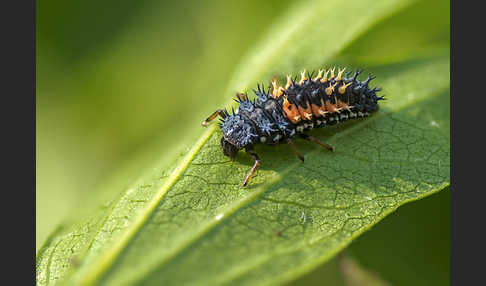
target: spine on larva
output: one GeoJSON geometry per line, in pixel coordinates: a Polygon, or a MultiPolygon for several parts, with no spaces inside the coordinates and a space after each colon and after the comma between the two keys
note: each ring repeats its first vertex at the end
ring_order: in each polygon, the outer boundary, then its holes
{"type": "Polygon", "coordinates": [[[250,101],[245,94],[239,94],[236,100],[239,104],[235,117],[231,117],[222,127],[224,131],[229,130],[227,126],[233,126],[232,121],[239,120],[246,123],[245,139],[235,140],[240,145],[260,143],[273,144],[281,142],[282,140],[295,137],[296,133],[301,133],[306,130],[332,125],[354,118],[364,117],[378,110],[378,101],[384,98],[376,95],[380,88],[370,88],[369,83],[375,77],[370,75],[366,80],[361,81],[357,78],[361,72],[357,70],[351,77],[349,72],[343,75],[345,69],[339,69],[336,75],[334,68],[326,71],[320,70],[316,76],[312,77],[313,73],[306,75],[305,70],[301,74],[301,78],[298,82],[287,75],[287,82],[285,86],[279,86],[276,80],[272,81],[270,90],[265,91],[264,86],[258,85],[258,90],[253,90],[257,96],[257,101],[250,101]]]}
{"type": "Polygon", "coordinates": [[[378,110],[378,101],[384,98],[375,94],[382,89],[376,87],[371,89],[368,84],[375,77],[370,75],[364,82],[360,81],[357,77],[362,72],[356,71],[350,78],[350,73],[343,75],[345,69],[339,69],[335,75],[335,69],[331,69],[326,71],[320,70],[316,77],[312,78],[312,74],[306,74],[302,72],[300,81],[293,80],[288,75],[285,87],[278,86],[276,81],[271,82],[273,87],[271,96],[277,99],[286,117],[292,124],[296,125],[297,132],[301,132],[307,130],[317,127],[336,124],[349,119],[368,116],[369,114],[378,110]]]}

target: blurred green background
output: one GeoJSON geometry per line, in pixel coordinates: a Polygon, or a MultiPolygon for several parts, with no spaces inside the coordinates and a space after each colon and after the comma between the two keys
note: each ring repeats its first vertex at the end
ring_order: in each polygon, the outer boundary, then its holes
{"type": "MultiPolygon", "coordinates": [[[[37,2],[37,92],[36,117],[37,121],[36,196],[36,249],[40,247],[47,236],[100,182],[123,165],[127,165],[135,154],[143,153],[147,145],[157,143],[159,153],[177,143],[184,135],[179,131],[196,136],[203,131],[199,123],[222,102],[217,102],[239,58],[250,48],[281,9],[286,9],[290,1],[158,1],[145,0],[139,1],[65,1],[47,0],[37,2]]],[[[145,161],[152,159],[149,153],[145,161]]]]}
{"type": "MultiPolygon", "coordinates": [[[[295,1],[286,0],[256,1],[156,1],[150,0],[128,1],[71,1],[45,0],[37,2],[37,59],[36,140],[36,250],[40,247],[50,233],[84,201],[100,189],[100,185],[114,176],[123,177],[128,184],[134,171],[148,166],[166,150],[173,148],[182,140],[195,139],[202,131],[200,121],[234,94],[221,95],[244,54],[259,41],[271,23],[295,1]]],[[[393,63],[421,56],[449,53],[449,1],[418,1],[377,24],[339,54],[340,61],[370,66],[393,63]]],[[[447,214],[449,203],[433,203],[439,212],[447,214]]],[[[449,224],[430,223],[439,227],[438,234],[447,233],[449,224]]],[[[367,257],[361,247],[352,253],[367,257]]],[[[424,229],[412,228],[408,232],[421,234],[424,229]]],[[[449,248],[446,242],[437,246],[442,251],[449,248]]]]}

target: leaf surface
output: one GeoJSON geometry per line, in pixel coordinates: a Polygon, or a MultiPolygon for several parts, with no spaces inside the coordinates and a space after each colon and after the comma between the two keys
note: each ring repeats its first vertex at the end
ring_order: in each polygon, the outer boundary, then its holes
{"type": "MultiPolygon", "coordinates": [[[[158,168],[147,174],[99,211],[82,221],[52,235],[37,257],[37,284],[51,285],[58,281],[71,285],[137,285],[240,285],[273,284],[291,280],[332,257],[359,235],[404,203],[424,197],[442,189],[449,184],[449,140],[447,112],[428,112],[430,108],[444,110],[445,105],[432,104],[435,97],[449,90],[449,57],[444,55],[370,68],[377,76],[376,84],[383,87],[388,99],[373,117],[311,132],[336,148],[336,152],[331,153],[302,141],[296,144],[306,157],[306,162],[302,165],[287,145],[256,147],[263,164],[247,189],[239,186],[254,162],[241,152],[234,163],[222,154],[219,144],[220,134],[215,125],[211,126],[185,155],[178,158],[171,168],[158,168]]],[[[256,79],[283,70],[297,70],[304,66],[310,69],[329,62],[329,58],[378,21],[393,12],[405,7],[411,1],[377,1],[366,3],[359,1],[330,1],[325,3],[309,2],[295,7],[269,30],[269,34],[238,68],[228,87],[229,91],[250,87],[256,79]],[[348,11],[338,15],[334,11],[348,11]]]]}

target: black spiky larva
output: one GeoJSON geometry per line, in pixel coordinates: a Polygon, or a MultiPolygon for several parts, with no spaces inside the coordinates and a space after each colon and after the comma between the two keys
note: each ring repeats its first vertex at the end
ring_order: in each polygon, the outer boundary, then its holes
{"type": "Polygon", "coordinates": [[[253,175],[260,165],[261,161],[254,151],[253,146],[260,143],[267,144],[288,143],[299,158],[303,163],[304,159],[291,140],[297,136],[316,143],[333,152],[332,147],[316,138],[302,132],[312,129],[332,125],[351,119],[365,117],[378,110],[378,101],[385,97],[376,95],[381,89],[377,87],[369,88],[369,82],[375,78],[372,74],[364,81],[359,81],[358,76],[362,71],[355,71],[351,78],[349,72],[343,75],[345,69],[339,69],[336,75],[335,68],[327,70],[320,70],[314,79],[311,74],[302,71],[300,82],[288,75],[286,86],[278,86],[277,81],[272,81],[272,85],[266,93],[264,86],[258,85],[258,90],[253,90],[258,97],[252,101],[248,99],[246,94],[237,94],[238,108],[230,114],[224,109],[217,110],[201,124],[205,126],[218,115],[222,117],[220,127],[223,134],[221,141],[222,150],[224,154],[234,160],[238,151],[244,148],[249,155],[254,159],[255,163],[243,182],[243,186],[247,185],[253,175]]]}

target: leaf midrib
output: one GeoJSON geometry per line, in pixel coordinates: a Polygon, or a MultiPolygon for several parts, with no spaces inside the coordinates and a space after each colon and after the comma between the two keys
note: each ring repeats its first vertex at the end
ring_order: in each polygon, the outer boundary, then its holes
{"type": "Polygon", "coordinates": [[[107,268],[111,266],[115,259],[150,217],[168,191],[179,179],[190,164],[190,163],[197,153],[204,145],[214,132],[215,128],[213,127],[202,134],[201,138],[181,161],[173,171],[163,186],[159,189],[148,203],[147,206],[138,213],[137,217],[131,225],[114,244],[114,246],[105,251],[95,263],[94,263],[86,270],[87,274],[80,280],[80,285],[92,285],[100,278],[107,268]]]}

